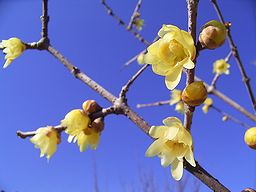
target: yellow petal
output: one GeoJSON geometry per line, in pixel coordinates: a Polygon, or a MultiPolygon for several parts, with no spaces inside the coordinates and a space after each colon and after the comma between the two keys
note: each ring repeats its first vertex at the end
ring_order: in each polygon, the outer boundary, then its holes
{"type": "Polygon", "coordinates": [[[171,172],[174,179],[178,181],[182,178],[183,172],[183,160],[181,159],[182,160],[175,159],[171,165],[171,172]]]}
{"type": "Polygon", "coordinates": [[[170,105],[172,105],[178,103],[181,99],[181,90],[179,90],[175,89],[171,91],[171,96],[170,105]]]}
{"type": "Polygon", "coordinates": [[[194,41],[192,37],[188,32],[181,30],[181,31],[184,41],[183,45],[186,50],[188,50],[191,61],[192,60],[195,58],[196,54],[196,49],[194,45],[194,41]]]}
{"type": "Polygon", "coordinates": [[[150,145],[145,154],[146,154],[147,157],[152,157],[159,154],[160,153],[163,146],[164,142],[162,139],[158,139],[156,140],[150,145]]]}
{"type": "Polygon", "coordinates": [[[196,66],[195,65],[188,57],[184,63],[183,67],[187,69],[192,69],[196,66]]]}
{"type": "Polygon", "coordinates": [[[158,35],[159,37],[163,37],[166,33],[174,32],[172,33],[178,32],[181,30],[177,27],[173,25],[167,25],[163,24],[162,28],[159,30],[158,35]]]}
{"type": "Polygon", "coordinates": [[[165,126],[152,126],[149,131],[149,135],[156,139],[162,136],[163,136],[163,135],[167,129],[167,127],[165,126]]]}
{"type": "Polygon", "coordinates": [[[173,90],[179,83],[181,78],[182,68],[183,67],[178,67],[180,68],[176,68],[175,71],[174,69],[172,73],[168,72],[170,73],[166,76],[165,80],[165,83],[167,87],[169,90],[173,90]]]}
{"type": "Polygon", "coordinates": [[[177,126],[182,125],[182,122],[176,117],[168,117],[163,120],[163,124],[170,127],[173,126],[177,126]]]}
{"type": "Polygon", "coordinates": [[[194,156],[191,148],[190,147],[185,156],[185,158],[194,168],[196,166],[195,159],[194,161],[194,156]]]}
{"type": "Polygon", "coordinates": [[[169,152],[165,153],[158,156],[161,158],[161,166],[166,167],[170,165],[175,159],[176,157],[169,152]]]}

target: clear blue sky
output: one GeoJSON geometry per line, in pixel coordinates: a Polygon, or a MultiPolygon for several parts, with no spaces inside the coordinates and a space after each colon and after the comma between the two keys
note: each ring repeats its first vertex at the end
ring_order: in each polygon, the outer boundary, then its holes
{"type": "MultiPolygon", "coordinates": [[[[161,168],[159,158],[145,158],[144,153],[153,140],[148,137],[131,122],[123,116],[108,116],[105,120],[106,126],[101,138],[97,151],[88,150],[84,153],[80,153],[77,146],[66,142],[67,137],[63,133],[62,142],[48,164],[46,158],[39,158],[39,151],[27,140],[17,138],[15,132],[19,130],[27,131],[48,125],[57,125],[67,112],[75,108],[80,108],[84,100],[95,99],[104,107],[110,106],[107,102],[85,85],[76,79],[56,60],[46,52],[28,50],[5,70],[0,69],[0,117],[1,121],[0,160],[0,187],[8,192],[71,192],[93,191],[94,174],[96,165],[100,189],[105,192],[119,192],[126,188],[133,187],[138,188],[140,170],[153,173],[159,186],[164,186],[168,181],[173,183],[169,169],[161,168]]],[[[121,87],[140,67],[135,63],[123,71],[119,70],[126,61],[146,47],[138,41],[112,18],[107,15],[106,11],[99,1],[85,1],[49,0],[49,13],[50,17],[49,32],[51,43],[71,61],[83,71],[111,92],[117,96],[121,87]]],[[[192,129],[192,133],[195,145],[195,158],[212,174],[232,191],[240,191],[246,187],[256,187],[256,152],[244,145],[243,137],[246,129],[230,121],[223,123],[219,114],[212,110],[205,116],[199,107],[195,113],[192,129]]],[[[226,0],[219,3],[226,20],[232,22],[232,33],[249,76],[255,95],[256,91],[255,65],[256,57],[256,3],[252,0],[226,0]]],[[[14,36],[20,38],[26,42],[37,41],[40,37],[41,25],[40,21],[41,9],[41,0],[0,0],[0,39],[7,39],[14,36]]],[[[163,77],[154,75],[149,67],[130,89],[128,96],[128,102],[136,111],[152,125],[160,125],[162,120],[168,116],[179,116],[171,106],[164,106],[151,108],[135,109],[136,104],[169,99],[169,92],[165,86],[163,77]]],[[[163,24],[174,24],[185,30],[187,29],[187,19],[186,2],[178,0],[172,1],[160,0],[156,1],[144,1],[141,10],[142,17],[145,21],[145,26],[141,33],[147,40],[152,41],[163,24]]],[[[246,108],[252,111],[246,90],[241,81],[241,77],[234,59],[230,60],[231,68],[231,74],[220,78],[218,88],[246,108]]],[[[214,51],[203,51],[198,60],[196,74],[208,82],[213,78],[212,69],[212,63],[217,59],[223,58],[229,53],[229,47],[226,42],[223,47],[214,51]]],[[[123,20],[128,22],[137,0],[129,1],[106,1],[123,20]]],[[[206,22],[217,17],[209,1],[200,1],[198,17],[198,29],[206,22]]],[[[252,126],[256,125],[245,117],[226,105],[217,98],[212,97],[216,105],[252,126]]],[[[202,185],[201,192],[211,191],[202,185]]],[[[183,89],[185,76],[178,88],[183,89]]],[[[0,59],[4,65],[4,55],[0,59]]]]}

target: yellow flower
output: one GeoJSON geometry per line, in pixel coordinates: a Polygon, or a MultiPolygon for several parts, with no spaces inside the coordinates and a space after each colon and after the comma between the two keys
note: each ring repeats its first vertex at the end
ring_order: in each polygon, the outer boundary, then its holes
{"type": "Polygon", "coordinates": [[[246,132],[244,136],[244,140],[245,142],[250,148],[255,149],[256,149],[256,127],[253,127],[249,128],[246,132]]]}
{"type": "Polygon", "coordinates": [[[220,75],[221,74],[225,73],[227,76],[230,72],[229,70],[230,66],[224,59],[220,59],[220,60],[215,61],[213,65],[213,73],[216,73],[220,75]]]}
{"type": "Polygon", "coordinates": [[[163,25],[163,26],[158,33],[160,39],[152,44],[147,48],[147,52],[144,57],[144,62],[148,64],[152,64],[153,72],[159,75],[165,76],[165,82],[168,89],[173,90],[177,86],[180,81],[182,71],[183,67],[190,69],[194,68],[193,60],[196,55],[196,50],[192,36],[188,32],[181,30],[177,27],[172,25],[163,25]]]}
{"type": "Polygon", "coordinates": [[[6,55],[5,57],[6,61],[3,67],[3,68],[7,68],[13,60],[20,56],[22,53],[26,48],[26,47],[22,42],[20,39],[16,38],[11,38],[7,40],[2,40],[2,42],[0,42],[0,48],[3,49],[3,53],[7,54],[6,55]]]}
{"type": "Polygon", "coordinates": [[[177,103],[181,101],[181,90],[175,89],[171,91],[171,96],[170,105],[176,104],[177,103]]]}
{"type": "Polygon", "coordinates": [[[48,161],[52,155],[56,152],[57,146],[60,142],[60,137],[58,133],[53,127],[49,126],[41,128],[40,128],[36,130],[36,134],[29,140],[34,144],[35,144],[35,147],[40,149],[41,152],[40,157],[43,157],[46,153],[48,161]]]}
{"type": "Polygon", "coordinates": [[[135,19],[134,24],[137,30],[140,31],[141,31],[143,26],[144,26],[144,20],[142,19],[135,19]]]}
{"type": "Polygon", "coordinates": [[[75,110],[70,111],[61,122],[61,126],[66,127],[65,133],[69,134],[68,142],[76,142],[76,140],[81,152],[85,150],[89,144],[92,149],[96,149],[97,146],[99,141],[100,136],[100,132],[98,132],[92,128],[89,127],[90,123],[91,123],[90,119],[87,114],[83,111],[79,109],[75,109],[75,110]]]}
{"type": "Polygon", "coordinates": [[[204,102],[204,107],[203,105],[202,109],[205,114],[208,113],[209,108],[212,106],[213,102],[213,101],[211,98],[207,98],[204,102]]]}
{"type": "Polygon", "coordinates": [[[180,180],[183,174],[183,158],[185,158],[192,166],[196,166],[192,149],[192,138],[190,134],[183,126],[181,122],[178,118],[174,117],[169,117],[163,120],[163,126],[152,126],[149,132],[150,136],[157,140],[155,140],[146,151],[146,156],[151,157],[157,155],[161,158],[161,164],[164,168],[171,164],[171,171],[172,175],[175,180],[180,180]]]}
{"type": "Polygon", "coordinates": [[[184,103],[181,101],[177,103],[175,107],[175,111],[177,111],[179,113],[184,114],[184,103]]]}

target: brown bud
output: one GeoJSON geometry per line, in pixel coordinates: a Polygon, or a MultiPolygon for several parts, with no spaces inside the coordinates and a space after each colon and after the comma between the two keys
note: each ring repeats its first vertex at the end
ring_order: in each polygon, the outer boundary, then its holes
{"type": "Polygon", "coordinates": [[[198,106],[202,104],[206,99],[208,94],[206,89],[202,81],[198,81],[190,84],[183,90],[182,95],[182,100],[187,104],[190,106],[198,106]]]}
{"type": "Polygon", "coordinates": [[[205,47],[209,49],[214,49],[219,47],[224,43],[226,38],[227,32],[225,25],[215,20],[212,20],[204,25],[201,30],[199,37],[199,40],[203,48],[204,47],[205,47]]]}
{"type": "Polygon", "coordinates": [[[97,132],[102,132],[104,128],[104,118],[100,117],[96,119],[91,123],[91,128],[95,130],[97,132]]]}
{"type": "Polygon", "coordinates": [[[93,113],[101,110],[102,108],[103,107],[99,106],[95,100],[88,100],[84,102],[82,106],[82,107],[86,114],[87,113],[89,115],[93,113]]]}

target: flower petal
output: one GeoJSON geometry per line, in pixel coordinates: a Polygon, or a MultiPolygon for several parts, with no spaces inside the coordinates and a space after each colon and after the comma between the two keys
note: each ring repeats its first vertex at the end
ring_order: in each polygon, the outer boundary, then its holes
{"type": "Polygon", "coordinates": [[[151,136],[156,139],[164,135],[164,134],[167,129],[167,127],[165,126],[152,126],[149,131],[150,136],[151,136]]]}
{"type": "Polygon", "coordinates": [[[161,164],[163,167],[167,167],[168,166],[174,161],[176,157],[171,153],[169,152],[165,152],[167,153],[163,153],[160,155],[159,156],[161,159],[161,164]]]}
{"type": "Polygon", "coordinates": [[[187,69],[192,69],[195,67],[195,63],[194,65],[193,60],[192,62],[190,58],[186,58],[186,62],[185,60],[183,67],[187,69]]]}
{"type": "Polygon", "coordinates": [[[193,152],[191,148],[189,148],[189,149],[185,155],[185,159],[190,163],[190,166],[191,164],[194,168],[196,165],[194,158],[193,152]]]}
{"type": "Polygon", "coordinates": [[[179,160],[176,158],[173,162],[171,166],[171,172],[174,179],[178,181],[182,178],[183,172],[183,159],[179,160]]]}
{"type": "Polygon", "coordinates": [[[146,154],[147,157],[152,157],[159,154],[160,153],[164,143],[164,140],[162,139],[158,139],[156,140],[150,145],[145,154],[146,154]]]}
{"type": "Polygon", "coordinates": [[[173,25],[167,25],[163,24],[161,29],[159,30],[158,35],[159,37],[163,37],[166,33],[174,32],[178,32],[181,30],[179,28],[173,25]]]}
{"type": "Polygon", "coordinates": [[[165,83],[167,87],[169,90],[173,90],[179,83],[181,78],[182,68],[183,67],[179,67],[179,68],[173,70],[173,72],[168,74],[165,79],[165,83]]]}

